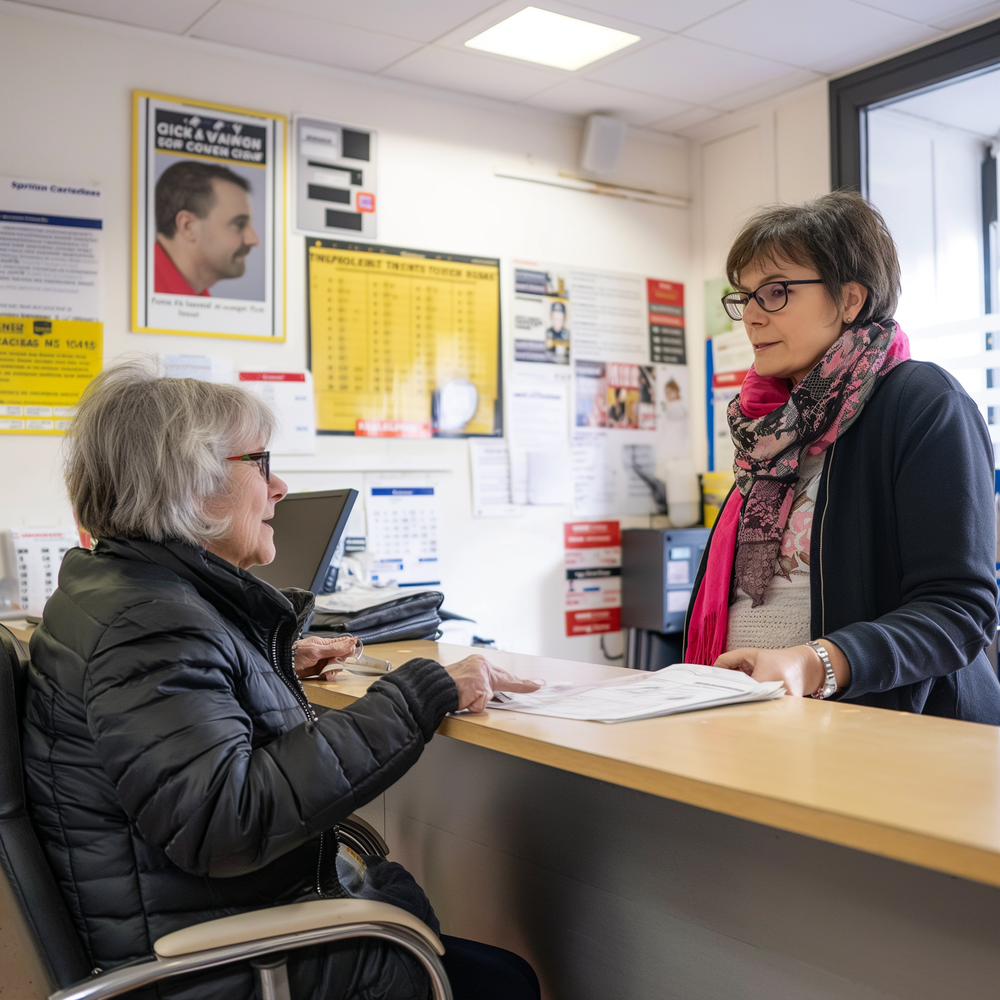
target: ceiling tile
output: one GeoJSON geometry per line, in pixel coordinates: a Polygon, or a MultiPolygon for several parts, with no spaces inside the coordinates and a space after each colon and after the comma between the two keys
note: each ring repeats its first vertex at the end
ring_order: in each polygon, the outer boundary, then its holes
{"type": "Polygon", "coordinates": [[[593,11],[626,18],[638,23],[652,26],[667,31],[675,32],[680,31],[714,14],[743,2],[743,0],[675,0],[666,4],[661,0],[575,0],[578,6],[593,11]]]}
{"type": "Polygon", "coordinates": [[[495,0],[436,0],[432,3],[416,3],[411,0],[366,0],[360,3],[355,0],[264,0],[262,5],[379,32],[426,42],[431,41],[495,5],[495,0]]]}
{"type": "Polygon", "coordinates": [[[726,110],[734,110],[785,92],[822,78],[821,75],[807,70],[792,69],[784,75],[753,86],[741,88],[733,93],[713,100],[713,106],[726,110]]]}
{"type": "Polygon", "coordinates": [[[566,78],[566,74],[553,70],[546,70],[523,63],[485,55],[458,52],[432,45],[414,53],[391,67],[384,75],[419,83],[510,101],[520,101],[566,78]]]}
{"type": "Polygon", "coordinates": [[[418,47],[419,43],[327,21],[255,6],[233,0],[223,0],[195,27],[192,36],[242,47],[360,71],[377,72],[418,47]]]}
{"type": "Polygon", "coordinates": [[[47,0],[33,5],[75,13],[168,32],[180,34],[193,24],[198,18],[213,6],[214,0],[173,0],[168,4],[158,0],[47,0]]]}
{"type": "Polygon", "coordinates": [[[987,19],[992,15],[1000,12],[1000,2],[980,3],[972,3],[953,0],[855,0],[858,4],[884,11],[940,28],[953,28],[987,19]]]}
{"type": "Polygon", "coordinates": [[[724,49],[685,37],[678,36],[664,40],[651,47],[586,74],[590,78],[693,104],[709,104],[718,98],[787,74],[791,66],[724,49]]]}
{"type": "Polygon", "coordinates": [[[644,126],[652,122],[686,109],[686,104],[665,98],[661,98],[582,78],[575,78],[559,84],[529,98],[525,103],[582,116],[597,112],[611,113],[635,126],[644,126]]]}
{"type": "Polygon", "coordinates": [[[686,32],[688,36],[761,57],[767,57],[825,73],[834,72],[910,45],[933,38],[937,32],[927,26],[845,0],[748,0],[742,4],[709,19],[686,32]]]}
{"type": "Polygon", "coordinates": [[[684,130],[718,117],[725,113],[713,108],[703,107],[694,107],[685,111],[649,125],[647,127],[653,130],[670,133],[680,133],[684,130]]]}

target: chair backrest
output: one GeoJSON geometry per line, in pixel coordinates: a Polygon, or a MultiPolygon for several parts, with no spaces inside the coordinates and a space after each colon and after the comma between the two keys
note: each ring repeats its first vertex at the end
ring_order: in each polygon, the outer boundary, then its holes
{"type": "Polygon", "coordinates": [[[0,624],[0,940],[5,941],[0,956],[4,972],[3,993],[11,987],[9,977],[15,971],[8,962],[19,961],[21,973],[29,978],[21,987],[42,998],[57,988],[64,988],[86,977],[91,972],[78,936],[26,808],[21,744],[24,697],[29,662],[24,647],[9,630],[0,624]],[[43,973],[49,982],[35,982],[43,973]]]}

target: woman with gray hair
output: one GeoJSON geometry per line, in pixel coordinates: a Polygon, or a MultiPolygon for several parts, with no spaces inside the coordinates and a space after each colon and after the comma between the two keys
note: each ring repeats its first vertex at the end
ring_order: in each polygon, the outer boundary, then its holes
{"type": "MultiPolygon", "coordinates": [[[[494,690],[535,691],[539,683],[514,678],[476,654],[448,667],[417,658],[382,678],[348,709],[337,711],[310,706],[299,680],[348,655],[354,639],[298,638],[314,603],[308,591],[277,591],[245,570],[274,559],[270,519],[288,487],[270,471],[267,444],[275,419],[263,401],[235,386],[158,377],[147,364],[132,361],[101,373],[84,394],[68,441],[67,484],[78,522],[98,540],[95,549],[69,551],[32,642],[24,753],[28,793],[34,820],[93,967],[106,969],[150,954],[153,942],[164,934],[214,917],[311,898],[348,895],[338,871],[335,825],[390,786],[416,761],[446,712],[483,709],[494,690]]],[[[289,973],[295,1000],[357,997],[424,1000],[429,984],[414,959],[384,943],[365,940],[290,952],[289,973]]],[[[537,981],[527,963],[506,951],[447,937],[445,962],[456,998],[538,998],[537,981]]],[[[400,866],[370,857],[364,882],[351,893],[402,905],[438,929],[424,892],[400,866]]],[[[251,998],[255,990],[250,970],[232,966],[159,989],[161,996],[188,1000],[251,998]]]]}

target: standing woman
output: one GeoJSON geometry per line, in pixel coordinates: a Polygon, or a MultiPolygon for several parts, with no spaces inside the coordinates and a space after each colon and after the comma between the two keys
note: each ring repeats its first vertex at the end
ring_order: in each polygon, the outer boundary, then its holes
{"type": "Polygon", "coordinates": [[[994,453],[984,420],[957,380],[936,365],[910,360],[908,340],[893,318],[901,274],[895,246],[882,217],[855,192],[836,192],[801,206],[781,206],[760,211],[738,236],[727,258],[727,277],[736,290],[722,299],[731,318],[742,320],[754,351],[755,362],[727,413],[735,446],[735,485],[713,530],[694,589],[685,632],[686,660],[742,670],[761,681],[782,680],[789,693],[1000,725],[1000,685],[984,651],[996,632],[994,453]]]}

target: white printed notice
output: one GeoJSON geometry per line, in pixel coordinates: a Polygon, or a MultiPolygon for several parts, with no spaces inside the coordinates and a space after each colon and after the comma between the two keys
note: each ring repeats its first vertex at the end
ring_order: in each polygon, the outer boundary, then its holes
{"type": "Polygon", "coordinates": [[[79,537],[74,529],[65,527],[27,529],[9,529],[17,569],[18,599],[20,608],[29,614],[40,615],[45,604],[57,586],[59,568],[66,552],[80,544],[79,537]]]}
{"type": "Polygon", "coordinates": [[[536,381],[516,384],[509,395],[508,420],[510,444],[512,502],[520,504],[566,504],[571,502],[571,483],[568,432],[568,385],[564,382],[536,381]]]}
{"type": "Polygon", "coordinates": [[[394,583],[401,587],[424,587],[440,584],[439,540],[440,536],[440,500],[436,484],[428,477],[395,474],[390,476],[370,475],[365,477],[365,504],[367,523],[367,546],[373,557],[370,580],[374,585],[385,586],[394,583]]]}
{"type": "Polygon", "coordinates": [[[506,441],[483,438],[469,438],[470,465],[473,513],[475,517],[499,517],[516,516],[520,510],[511,502],[511,483],[509,455],[506,441]]]}
{"type": "Polygon", "coordinates": [[[270,406],[278,418],[278,427],[274,438],[270,444],[270,449],[274,454],[283,455],[314,454],[316,450],[315,408],[312,375],[310,371],[282,372],[240,371],[238,377],[239,385],[262,397],[270,406]]]}

